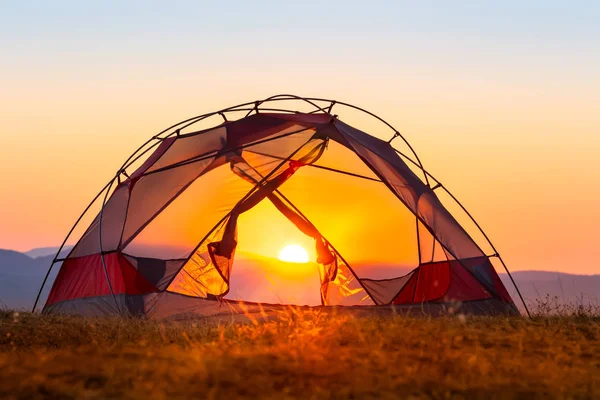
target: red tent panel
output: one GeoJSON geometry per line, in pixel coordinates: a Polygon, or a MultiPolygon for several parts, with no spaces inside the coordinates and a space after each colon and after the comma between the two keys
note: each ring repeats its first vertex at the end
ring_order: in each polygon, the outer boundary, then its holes
{"type": "Polygon", "coordinates": [[[433,301],[442,298],[447,291],[450,283],[450,265],[446,262],[436,263],[422,264],[419,268],[418,278],[414,298],[414,303],[419,303],[429,301],[433,301]]]}
{"type": "MultiPolygon", "coordinates": [[[[110,292],[100,254],[95,254],[87,256],[65,260],[57,277],[48,299],[47,305],[66,300],[106,295],[110,295],[110,292]]],[[[106,269],[114,294],[141,294],[154,292],[158,290],[148,282],[127,260],[122,254],[116,253],[104,254],[106,269]]]]}

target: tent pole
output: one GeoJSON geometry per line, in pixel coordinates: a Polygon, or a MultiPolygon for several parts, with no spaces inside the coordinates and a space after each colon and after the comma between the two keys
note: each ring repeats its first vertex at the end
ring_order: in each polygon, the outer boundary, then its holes
{"type": "Polygon", "coordinates": [[[112,186],[114,182],[115,177],[111,182],[105,194],[102,207],[100,211],[99,218],[99,235],[100,255],[102,264],[107,282],[111,295],[114,301],[117,308],[117,311],[120,315],[121,311],[119,305],[116,299],[108,273],[104,257],[104,254],[102,242],[102,231],[103,211],[108,199],[108,195],[112,186]]]}

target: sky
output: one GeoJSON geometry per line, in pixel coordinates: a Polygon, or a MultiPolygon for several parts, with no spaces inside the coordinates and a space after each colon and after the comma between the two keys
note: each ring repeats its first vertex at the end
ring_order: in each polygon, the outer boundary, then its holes
{"type": "MultiPolygon", "coordinates": [[[[600,6],[597,2],[511,1],[400,2],[396,1],[210,2],[74,2],[0,2],[0,186],[0,247],[19,250],[58,245],[82,210],[128,156],[148,138],[181,119],[279,93],[331,98],[359,105],[378,114],[400,130],[420,156],[424,166],[459,198],[489,235],[511,270],[545,270],[587,274],[600,273],[600,260],[596,255],[599,219],[600,170],[597,160],[600,148],[600,6]]],[[[368,121],[364,128],[378,130],[382,127],[368,121]]]]}

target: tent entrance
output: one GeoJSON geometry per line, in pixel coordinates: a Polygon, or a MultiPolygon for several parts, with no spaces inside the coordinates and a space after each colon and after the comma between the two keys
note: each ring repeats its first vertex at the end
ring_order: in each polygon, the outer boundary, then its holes
{"type": "MultiPolygon", "coordinates": [[[[230,256],[228,290],[223,297],[230,299],[269,303],[303,305],[347,305],[374,304],[372,299],[357,277],[341,256],[308,219],[279,191],[275,191],[236,219],[235,239],[235,253],[230,256]],[[307,263],[285,262],[277,258],[279,253],[286,245],[299,245],[310,255],[307,263]]],[[[213,259],[218,263],[218,255],[213,259]]]]}
{"type": "Polygon", "coordinates": [[[273,178],[261,184],[266,179],[243,160],[232,160],[231,169],[236,175],[256,185],[254,193],[237,203],[223,224],[220,240],[209,242],[207,248],[211,262],[220,272],[228,288],[220,295],[241,300],[269,303],[300,304],[314,305],[327,303],[327,287],[336,275],[340,258],[311,222],[278,190],[304,164],[290,160],[287,168],[273,178]],[[240,277],[246,275],[237,292],[230,295],[231,285],[231,274],[236,252],[240,251],[238,244],[238,230],[240,218],[249,218],[258,214],[260,218],[249,224],[249,230],[246,235],[254,242],[254,246],[247,246],[242,257],[238,257],[238,265],[242,270],[240,277]],[[307,263],[290,263],[277,259],[278,252],[288,245],[299,246],[311,255],[307,263]],[[287,232],[276,236],[269,229],[274,223],[286,227],[287,232]],[[247,271],[249,265],[254,265],[253,272],[247,271]],[[262,276],[263,285],[259,285],[262,276]]]}
{"type": "Polygon", "coordinates": [[[232,264],[229,282],[229,291],[224,297],[228,299],[263,303],[305,305],[321,305],[319,266],[315,249],[315,240],[302,232],[281,213],[269,200],[262,201],[250,210],[239,217],[237,227],[237,246],[232,264]],[[286,262],[279,259],[281,250],[290,245],[300,246],[308,255],[308,262],[286,262]]]}

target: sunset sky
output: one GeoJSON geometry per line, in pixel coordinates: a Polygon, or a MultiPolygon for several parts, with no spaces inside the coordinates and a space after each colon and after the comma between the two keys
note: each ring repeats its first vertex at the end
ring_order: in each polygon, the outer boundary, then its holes
{"type": "MultiPolygon", "coordinates": [[[[416,150],[426,168],[452,190],[484,228],[512,270],[545,270],[587,274],[600,273],[600,258],[596,257],[600,219],[600,6],[594,2],[544,2],[529,6],[517,1],[484,2],[306,1],[293,5],[281,1],[223,2],[104,2],[93,5],[73,1],[39,2],[0,2],[0,186],[0,248],[21,250],[58,245],[82,210],[128,156],[149,137],[179,120],[231,105],[283,93],[332,98],[359,105],[378,114],[400,130],[416,150]]],[[[376,135],[385,134],[375,122],[364,121],[360,127],[376,135]]]]}

